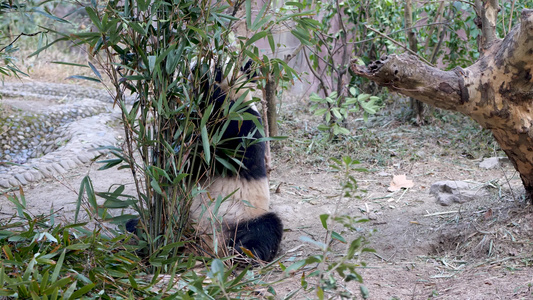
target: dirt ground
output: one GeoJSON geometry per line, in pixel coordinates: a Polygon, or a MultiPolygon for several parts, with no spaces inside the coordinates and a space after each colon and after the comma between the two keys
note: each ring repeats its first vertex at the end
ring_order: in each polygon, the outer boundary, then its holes
{"type": "MultiPolygon", "coordinates": [[[[348,241],[362,235],[368,238],[369,245],[376,253],[362,253],[361,260],[367,265],[359,270],[372,299],[533,299],[533,273],[531,267],[533,209],[523,199],[523,191],[518,174],[510,164],[488,170],[478,167],[482,158],[463,151],[477,136],[456,137],[462,123],[467,125],[470,120],[456,119],[451,126],[440,126],[437,119],[432,125],[417,127],[399,122],[393,114],[384,113],[374,119],[376,125],[367,127],[360,122],[352,127],[362,126],[367,128],[350,128],[357,136],[361,130],[374,133],[374,138],[381,141],[376,147],[352,149],[341,143],[329,147],[325,152],[336,157],[348,155],[354,158],[367,157],[360,165],[369,171],[353,173],[359,184],[360,198],[339,200],[339,179],[323,158],[315,159],[304,158],[295,149],[295,140],[286,142],[275,152],[274,169],[271,179],[273,188],[279,186],[278,193],[273,193],[273,209],[281,214],[287,227],[282,250],[288,257],[312,255],[316,249],[301,240],[301,236],[309,236],[316,240],[323,240],[325,232],[319,219],[320,214],[329,213],[346,214],[368,218],[368,222],[358,225],[354,233],[345,235],[348,241]],[[466,181],[481,195],[468,203],[440,206],[428,192],[432,184],[441,180],[466,181]],[[406,174],[415,187],[392,193],[387,190],[393,175],[406,174]],[[389,156],[380,160],[367,158],[384,154],[389,156]]],[[[311,122],[307,114],[289,116],[296,119],[292,124],[311,122]]],[[[347,283],[345,288],[357,294],[360,285],[347,283]]],[[[292,103],[286,111],[296,111],[305,103],[292,103]]],[[[333,247],[343,253],[346,246],[339,243],[333,247]]],[[[299,131],[285,128],[283,134],[299,131]]],[[[300,130],[297,140],[306,135],[300,130]]],[[[473,130],[478,135],[486,133],[473,130]]],[[[309,298],[317,297],[310,293],[309,298]]]]}
{"type": "MultiPolygon", "coordinates": [[[[522,200],[523,194],[518,176],[510,164],[488,170],[479,167],[480,154],[465,153],[464,148],[473,137],[466,136],[462,145],[456,140],[461,128],[440,125],[447,117],[424,127],[416,127],[397,120],[395,106],[373,118],[368,122],[354,121],[349,128],[354,135],[352,139],[329,142],[319,141],[316,126],[320,120],[312,118],[303,101],[285,102],[280,124],[281,133],[290,138],[273,146],[271,182],[272,209],[280,214],[285,226],[281,252],[285,264],[319,252],[305,237],[322,242],[326,233],[318,217],[322,214],[345,214],[370,220],[356,225],[354,230],[340,233],[349,241],[363,235],[376,253],[363,253],[359,259],[367,265],[358,269],[370,294],[369,299],[533,299],[532,241],[533,209],[522,200]],[[432,183],[442,180],[467,181],[486,192],[482,197],[466,203],[440,207],[429,192],[432,183]],[[353,173],[359,185],[358,198],[340,198],[339,173],[329,167],[329,156],[339,157],[345,155],[362,160],[360,165],[369,171],[353,173]],[[415,187],[392,193],[387,190],[393,175],[406,174],[415,187]]],[[[55,209],[61,209],[67,217],[72,215],[81,179],[89,173],[97,191],[105,191],[113,184],[132,184],[131,175],[125,170],[96,171],[98,166],[92,165],[69,172],[66,176],[52,180],[45,180],[23,188],[30,210],[36,213],[48,213],[52,204],[55,209]]],[[[284,297],[299,287],[301,274],[296,274],[294,278],[275,287],[279,298],[284,297]]],[[[11,208],[4,196],[0,196],[0,214],[11,215],[11,208]]],[[[345,252],[346,244],[338,242],[331,245],[334,250],[333,260],[345,252]]],[[[339,288],[358,294],[359,283],[340,283],[339,288]]],[[[297,293],[295,299],[316,298],[316,293],[297,293]]],[[[463,119],[453,116],[455,124],[462,124],[463,119]]]]}

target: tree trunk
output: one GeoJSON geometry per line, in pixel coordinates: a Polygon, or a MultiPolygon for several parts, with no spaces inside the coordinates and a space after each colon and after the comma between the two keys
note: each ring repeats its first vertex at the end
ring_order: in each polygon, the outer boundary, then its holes
{"type": "Polygon", "coordinates": [[[276,94],[278,83],[277,81],[273,80],[273,76],[269,75],[264,88],[264,98],[267,104],[267,119],[268,125],[269,137],[276,136],[278,135],[277,117],[276,102],[276,94]]]}
{"type": "Polygon", "coordinates": [[[383,86],[437,107],[460,112],[471,117],[484,128],[491,130],[496,140],[507,155],[520,175],[528,197],[533,201],[533,82],[532,78],[533,58],[533,10],[526,9],[522,11],[520,23],[512,29],[503,41],[495,40],[478,61],[466,69],[456,68],[451,71],[443,71],[425,64],[413,56],[405,54],[392,56],[373,62],[365,67],[352,64],[352,69],[356,74],[370,79],[383,86]]]}
{"type": "MultiPolygon", "coordinates": [[[[411,28],[413,24],[412,9],[412,0],[406,0],[405,3],[404,16],[405,14],[405,26],[407,30],[406,33],[409,45],[409,49],[416,53],[417,53],[418,49],[418,41],[415,32],[413,28],[411,28]]],[[[415,119],[415,123],[419,126],[424,124],[424,103],[410,96],[410,103],[412,114],[411,114],[415,119]]]]}

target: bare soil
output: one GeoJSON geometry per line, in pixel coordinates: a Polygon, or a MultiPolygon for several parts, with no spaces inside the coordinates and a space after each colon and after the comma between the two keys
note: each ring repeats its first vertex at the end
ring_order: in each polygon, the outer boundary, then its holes
{"type": "MultiPolygon", "coordinates": [[[[498,155],[496,147],[484,137],[475,136],[484,133],[460,116],[443,114],[432,121],[432,125],[417,127],[399,121],[400,107],[392,105],[369,121],[355,120],[348,126],[354,136],[330,142],[324,140],[315,128],[321,120],[312,116],[303,100],[291,100],[283,103],[280,127],[282,133],[290,138],[273,145],[271,183],[272,209],[280,214],[285,226],[281,252],[283,264],[318,253],[317,248],[305,240],[304,236],[322,242],[326,233],[318,217],[323,214],[344,214],[370,219],[364,223],[357,223],[354,231],[340,232],[349,241],[363,235],[376,253],[363,253],[359,259],[367,265],[358,269],[370,294],[369,299],[533,299],[532,240],[533,210],[523,199],[523,193],[517,173],[508,165],[488,171],[477,166],[483,156],[498,155]],[[486,195],[470,202],[445,207],[438,205],[429,193],[430,184],[442,180],[459,180],[468,181],[488,191],[486,195]],[[340,198],[339,173],[329,167],[329,157],[340,157],[345,155],[362,160],[360,165],[369,171],[353,173],[359,185],[358,198],[340,198]],[[392,193],[387,190],[393,175],[404,174],[415,183],[413,188],[392,193]]],[[[95,171],[98,166],[92,165],[69,172],[65,177],[43,181],[23,188],[30,210],[36,213],[48,213],[51,207],[63,210],[66,220],[72,215],[81,179],[89,173],[97,191],[107,191],[112,184],[132,185],[131,174],[124,170],[95,171]]],[[[276,287],[277,295],[282,298],[300,287],[301,272],[276,287]]],[[[360,284],[356,282],[339,282],[337,287],[358,294],[360,284]]],[[[0,196],[0,213],[9,215],[13,212],[4,195],[0,196]]],[[[296,294],[295,299],[316,298],[316,292],[302,292],[296,294]]],[[[339,242],[331,245],[340,257],[344,252],[346,245],[339,242]]]]}

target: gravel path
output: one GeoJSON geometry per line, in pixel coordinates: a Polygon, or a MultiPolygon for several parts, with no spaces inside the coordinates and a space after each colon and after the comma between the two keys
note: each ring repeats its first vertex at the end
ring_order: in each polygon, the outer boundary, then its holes
{"type": "Polygon", "coordinates": [[[0,88],[0,150],[0,191],[35,182],[47,177],[60,178],[71,169],[89,163],[91,159],[105,152],[96,148],[116,145],[121,131],[117,129],[119,123],[120,111],[112,106],[112,99],[106,91],[77,85],[41,83],[4,83],[0,88]]]}

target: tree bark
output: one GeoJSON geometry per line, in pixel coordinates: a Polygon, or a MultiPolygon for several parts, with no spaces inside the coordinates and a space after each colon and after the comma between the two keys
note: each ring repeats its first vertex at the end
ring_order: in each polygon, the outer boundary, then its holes
{"type": "Polygon", "coordinates": [[[352,70],[356,73],[392,90],[414,98],[437,107],[460,112],[471,117],[483,127],[490,130],[502,149],[507,155],[520,175],[526,191],[526,196],[533,200],[533,82],[532,78],[533,58],[533,10],[527,9],[522,11],[520,23],[511,30],[504,40],[495,40],[478,61],[466,69],[456,68],[450,71],[443,71],[425,64],[413,56],[407,54],[390,56],[374,62],[365,67],[352,64],[352,70]]]}
{"type": "Polygon", "coordinates": [[[498,0],[476,0],[475,3],[476,9],[480,19],[481,19],[481,32],[482,30],[481,39],[481,47],[482,52],[490,48],[491,45],[496,41],[497,41],[496,30],[497,15],[499,10],[498,0]]]}
{"type": "MultiPolygon", "coordinates": [[[[413,24],[412,9],[412,0],[406,0],[405,3],[404,16],[405,14],[405,26],[408,30],[406,32],[407,37],[409,45],[409,49],[416,53],[417,53],[418,49],[418,41],[415,32],[413,28],[411,28],[413,24]]],[[[418,126],[422,126],[424,123],[424,115],[423,117],[424,109],[424,103],[410,96],[410,104],[412,112],[412,116],[415,118],[415,122],[418,126]]]]}

